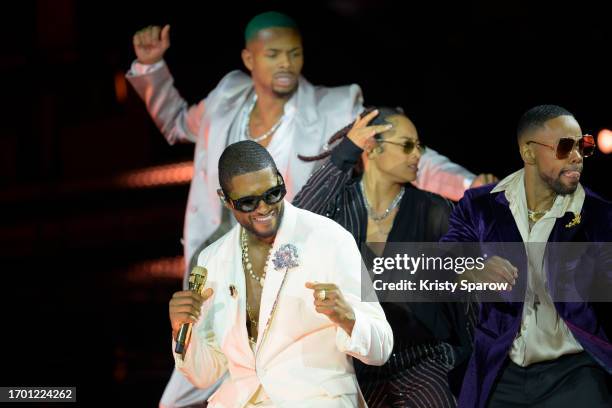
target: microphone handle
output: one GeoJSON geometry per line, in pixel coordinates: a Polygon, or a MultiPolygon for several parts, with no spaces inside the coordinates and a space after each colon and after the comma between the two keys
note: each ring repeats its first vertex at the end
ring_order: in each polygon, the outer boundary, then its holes
{"type": "MultiPolygon", "coordinates": [[[[202,296],[208,274],[206,268],[198,266],[195,266],[190,274],[189,281],[189,290],[198,293],[202,296]]],[[[183,323],[179,330],[176,340],[175,352],[183,356],[189,344],[191,336],[193,323],[183,323]]]]}
{"type": "Polygon", "coordinates": [[[192,323],[183,323],[180,328],[177,336],[176,340],[175,353],[183,355],[186,350],[186,344],[189,344],[192,328],[192,323]]]}

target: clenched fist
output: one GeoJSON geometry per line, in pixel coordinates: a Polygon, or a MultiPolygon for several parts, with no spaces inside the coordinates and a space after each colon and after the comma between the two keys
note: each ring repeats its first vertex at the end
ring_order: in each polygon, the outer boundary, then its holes
{"type": "Polygon", "coordinates": [[[158,26],[149,26],[136,32],[133,37],[133,42],[134,48],[138,62],[144,64],[154,64],[162,59],[166,51],[170,46],[170,41],[169,37],[170,25],[166,25],[162,28],[158,26]]]}
{"type": "Polygon", "coordinates": [[[213,288],[207,288],[202,295],[192,291],[187,290],[183,291],[175,292],[169,303],[169,315],[172,328],[172,337],[175,338],[182,324],[187,323],[195,323],[199,319],[202,305],[206,300],[212,296],[213,292],[213,288]]]}

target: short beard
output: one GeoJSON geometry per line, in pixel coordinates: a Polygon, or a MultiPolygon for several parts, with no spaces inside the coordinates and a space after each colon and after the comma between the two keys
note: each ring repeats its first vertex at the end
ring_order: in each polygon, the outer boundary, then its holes
{"type": "Polygon", "coordinates": [[[283,98],[289,99],[297,90],[298,86],[296,85],[292,90],[286,91],[278,91],[274,89],[272,90],[275,96],[279,98],[283,98]]]}
{"type": "Polygon", "coordinates": [[[552,180],[547,180],[547,183],[554,192],[558,195],[566,195],[574,193],[577,189],[578,183],[572,186],[566,186],[562,183],[560,178],[560,174],[556,179],[552,180]]]}

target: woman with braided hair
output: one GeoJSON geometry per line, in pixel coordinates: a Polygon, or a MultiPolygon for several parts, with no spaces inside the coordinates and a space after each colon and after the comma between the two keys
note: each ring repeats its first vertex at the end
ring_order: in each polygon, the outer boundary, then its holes
{"type": "MultiPolygon", "coordinates": [[[[419,159],[423,150],[415,126],[399,109],[381,108],[367,110],[350,125],[337,132],[327,143],[336,146],[317,157],[299,157],[308,161],[326,159],[294,199],[294,205],[331,218],[351,232],[366,259],[381,255],[385,242],[437,242],[448,228],[448,219],[452,206],[450,202],[438,195],[420,190],[410,184],[416,179],[419,159]]],[[[450,388],[457,389],[461,385],[462,369],[471,351],[472,308],[460,303],[381,303],[394,334],[394,346],[392,355],[387,363],[381,367],[355,364],[360,386],[369,407],[455,407],[457,402],[450,388]]]]}

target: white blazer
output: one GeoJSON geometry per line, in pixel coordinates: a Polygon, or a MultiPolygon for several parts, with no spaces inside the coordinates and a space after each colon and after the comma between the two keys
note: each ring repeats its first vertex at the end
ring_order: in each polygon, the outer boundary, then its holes
{"type": "Polygon", "coordinates": [[[285,201],[283,218],[272,249],[272,258],[281,245],[292,244],[297,248],[299,266],[287,270],[276,270],[270,261],[267,267],[261,301],[259,319],[260,331],[254,354],[250,348],[246,327],[246,292],[240,245],[240,225],[236,226],[200,254],[197,264],[208,269],[207,287],[212,287],[215,293],[202,307],[202,317],[194,326],[191,342],[183,359],[174,353],[176,367],[198,388],[210,387],[229,370],[229,376],[209,401],[210,408],[244,407],[260,384],[276,407],[353,407],[364,404],[354,372],[351,355],[370,365],[383,365],[388,358],[393,346],[393,334],[382,309],[377,302],[361,302],[361,257],[353,237],[334,221],[295,207],[285,201]],[[325,316],[315,311],[312,291],[304,286],[309,281],[336,283],[355,311],[356,321],[350,337],[325,316]],[[237,294],[231,296],[230,285],[235,286],[237,294]],[[275,301],[277,305],[269,320],[275,301]]]}

